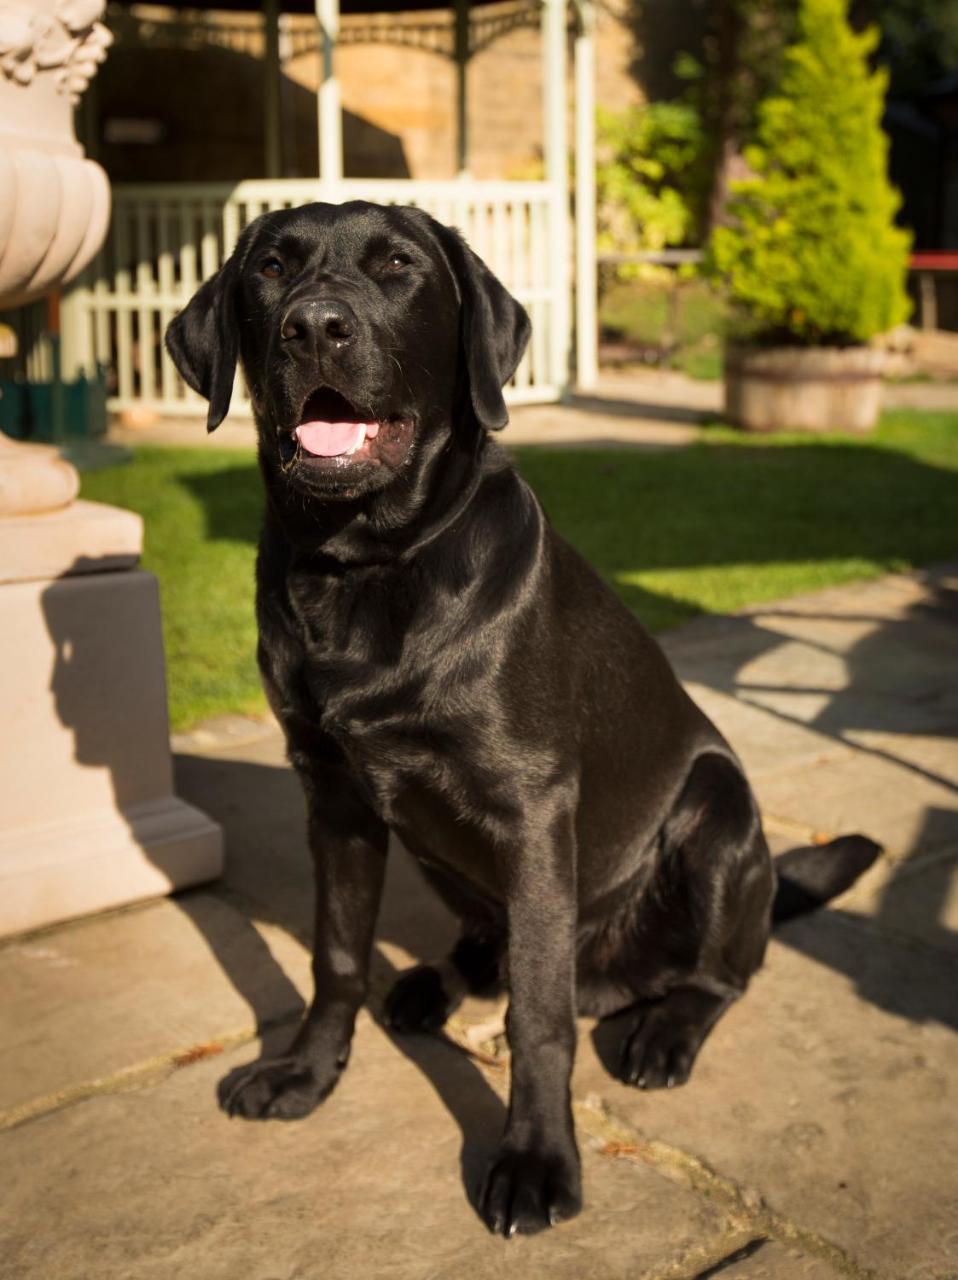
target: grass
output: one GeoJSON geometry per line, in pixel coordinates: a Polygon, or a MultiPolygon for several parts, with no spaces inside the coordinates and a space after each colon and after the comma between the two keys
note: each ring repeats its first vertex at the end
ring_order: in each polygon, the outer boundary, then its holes
{"type": "Polygon", "coordinates": [[[207,717],[226,712],[258,712],[266,707],[255,666],[254,561],[261,502],[260,476],[253,456],[220,449],[138,449],[132,462],[82,475],[82,496],[133,509],[145,518],[144,566],[160,579],[171,725],[181,730],[207,717]]]}
{"type": "Polygon", "coordinates": [[[600,306],[600,323],[604,336],[630,344],[647,357],[699,379],[714,379],[721,376],[721,336],[725,323],[725,312],[721,301],[707,283],[698,279],[669,279],[660,280],[643,278],[613,282],[603,290],[600,306]]]}
{"type": "MultiPolygon", "coordinates": [[[[753,437],[717,427],[707,430],[701,443],[682,451],[515,449],[519,467],[538,493],[554,522],[654,631],[673,626],[704,612],[717,612],[926,564],[958,555],[958,414],[903,412],[887,415],[871,438],[753,437]]],[[[145,565],[161,582],[172,724],[180,729],[216,713],[264,709],[254,663],[253,568],[261,498],[255,460],[223,449],[140,449],[132,463],[84,475],[83,496],[137,509],[146,519],[145,565]]]]}

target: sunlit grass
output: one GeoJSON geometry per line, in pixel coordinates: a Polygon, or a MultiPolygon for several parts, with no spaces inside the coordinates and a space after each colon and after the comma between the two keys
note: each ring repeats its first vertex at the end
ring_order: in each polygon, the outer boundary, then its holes
{"type": "MultiPolygon", "coordinates": [[[[515,458],[560,531],[568,537],[654,631],[674,626],[702,612],[720,612],[958,556],[958,414],[903,412],[888,415],[871,438],[749,437],[721,428],[709,430],[701,444],[678,451],[517,449],[515,458]]],[[[215,448],[177,449],[142,448],[132,463],[85,475],[82,495],[138,510],[147,521],[144,566],[157,574],[161,585],[172,723],[179,728],[223,711],[255,711],[264,708],[254,662],[253,573],[261,503],[259,474],[253,457],[215,448]]]]}

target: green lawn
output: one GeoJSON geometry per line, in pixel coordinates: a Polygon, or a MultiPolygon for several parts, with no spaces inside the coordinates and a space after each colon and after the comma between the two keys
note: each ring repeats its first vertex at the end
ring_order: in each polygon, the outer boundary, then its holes
{"type": "MultiPolygon", "coordinates": [[[[655,630],[676,625],[702,612],[723,612],[751,604],[958,556],[958,414],[889,413],[871,438],[747,437],[722,428],[710,429],[701,444],[682,451],[516,449],[519,466],[537,492],[557,527],[585,554],[643,620],[655,630]]],[[[83,496],[133,508],[146,518],[145,564],[161,582],[172,723],[179,729],[218,712],[263,709],[254,662],[253,567],[260,506],[260,480],[254,459],[226,450],[141,448],[133,462],[83,476],[83,496]]]]}
{"type": "Polygon", "coordinates": [[[661,356],[664,363],[700,380],[721,377],[721,344],[717,335],[724,331],[726,317],[725,308],[714,290],[701,279],[679,279],[671,277],[659,280],[639,279],[614,281],[602,291],[600,306],[600,326],[606,337],[636,344],[651,353],[664,346],[670,350],[661,356]]]}

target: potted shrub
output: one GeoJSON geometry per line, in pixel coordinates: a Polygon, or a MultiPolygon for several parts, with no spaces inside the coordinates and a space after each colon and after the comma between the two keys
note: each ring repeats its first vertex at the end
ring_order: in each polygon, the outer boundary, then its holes
{"type": "Polygon", "coordinates": [[[750,429],[869,430],[880,410],[883,352],[868,342],[905,320],[909,309],[905,284],[910,235],[893,224],[900,199],[887,178],[887,140],[880,125],[887,77],[867,64],[877,38],[873,30],[857,35],[847,22],[847,0],[800,0],[798,40],[786,51],[780,85],[760,106],[755,144],[745,151],[750,176],[734,184],[726,224],[713,229],[707,268],[723,282],[735,318],[726,356],[726,412],[731,421],[750,429]]]}

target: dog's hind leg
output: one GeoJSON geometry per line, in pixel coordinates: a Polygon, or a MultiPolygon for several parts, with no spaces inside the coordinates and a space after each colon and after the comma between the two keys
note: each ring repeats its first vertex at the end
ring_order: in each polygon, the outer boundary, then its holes
{"type": "Polygon", "coordinates": [[[386,997],[385,1015],[388,1026],[397,1031],[427,1031],[439,1029],[467,994],[484,994],[495,989],[499,980],[499,959],[503,949],[503,937],[464,933],[456,943],[447,959],[441,963],[420,965],[401,974],[386,997]]]}
{"type": "Polygon", "coordinates": [[[496,990],[500,980],[500,961],[505,945],[505,923],[498,920],[460,886],[432,867],[423,867],[424,874],[446,903],[462,922],[463,932],[447,958],[440,963],[419,965],[401,974],[386,997],[384,1011],[387,1024],[397,1032],[438,1030],[467,994],[485,994],[496,990]]]}
{"type": "Polygon", "coordinates": [[[769,854],[749,786],[735,762],[715,752],[697,758],[678,800],[662,829],[658,869],[623,931],[623,947],[614,967],[633,965],[633,990],[640,998],[631,1008],[632,1018],[623,1044],[621,1074],[625,1081],[643,1088],[669,1087],[686,1082],[703,1041],[723,1013],[744,991],[750,978],[762,961],[769,933],[774,880],[769,854]]]}

